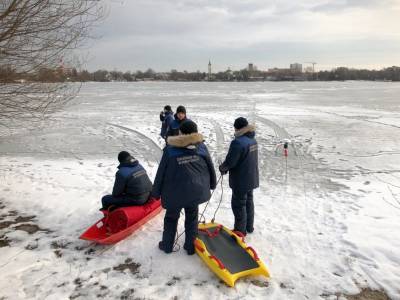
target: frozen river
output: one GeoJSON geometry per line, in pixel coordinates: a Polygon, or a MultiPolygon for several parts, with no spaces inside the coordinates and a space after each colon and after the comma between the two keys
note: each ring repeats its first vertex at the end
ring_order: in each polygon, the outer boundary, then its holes
{"type": "MultiPolygon", "coordinates": [[[[400,299],[400,161],[400,84],[373,82],[313,82],[199,83],[142,82],[138,83],[84,83],[78,97],[65,109],[36,127],[22,128],[0,140],[1,195],[0,200],[0,267],[3,274],[0,284],[0,298],[21,299],[87,299],[128,297],[123,299],[216,299],[336,299],[336,295],[357,293],[365,287],[384,291],[394,299],[400,299]],[[187,257],[182,250],[167,257],[156,248],[161,236],[163,215],[158,216],[129,238],[108,250],[76,240],[83,229],[100,218],[98,207],[101,196],[111,191],[119,150],[129,150],[137,157],[154,178],[163,144],[159,134],[160,122],[157,115],[167,103],[172,106],[185,105],[190,118],[197,123],[216,165],[224,158],[233,135],[233,119],[243,115],[256,124],[260,155],[260,187],[255,194],[256,216],[255,232],[246,239],[269,267],[272,277],[267,283],[261,278],[250,278],[239,281],[234,289],[223,286],[197,257],[187,257]],[[290,140],[289,155],[285,160],[280,142],[290,140]],[[133,273],[132,264],[138,268],[133,273]]],[[[226,183],[217,221],[232,228],[233,218],[230,206],[230,191],[226,183]]],[[[208,210],[208,219],[212,216],[222,192],[218,188],[208,210]]]]}

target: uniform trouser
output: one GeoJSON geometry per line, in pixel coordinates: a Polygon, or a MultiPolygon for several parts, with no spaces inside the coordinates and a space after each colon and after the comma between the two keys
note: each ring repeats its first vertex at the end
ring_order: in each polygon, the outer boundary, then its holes
{"type": "Polygon", "coordinates": [[[234,230],[239,231],[246,234],[246,231],[251,232],[254,230],[254,209],[253,194],[253,190],[251,190],[246,192],[242,192],[232,191],[232,196],[231,205],[235,219],[234,230]]]}
{"type": "MultiPolygon", "coordinates": [[[[162,239],[164,246],[165,251],[171,252],[173,249],[177,229],[178,221],[180,216],[181,208],[178,209],[167,209],[165,214],[164,221],[164,229],[162,239]]],[[[184,248],[190,251],[194,249],[194,240],[197,236],[198,224],[198,207],[197,205],[193,207],[184,207],[185,215],[185,241],[184,248]]]]}
{"type": "Polygon", "coordinates": [[[150,192],[149,192],[137,195],[126,195],[115,197],[111,195],[107,195],[102,198],[102,209],[107,209],[111,206],[121,207],[132,206],[142,205],[146,203],[149,198],[150,192]]]}

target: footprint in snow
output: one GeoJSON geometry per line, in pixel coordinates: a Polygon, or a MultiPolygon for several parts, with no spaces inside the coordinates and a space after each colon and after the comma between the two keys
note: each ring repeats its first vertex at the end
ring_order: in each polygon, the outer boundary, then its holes
{"type": "Polygon", "coordinates": [[[269,287],[269,283],[268,281],[256,280],[252,280],[249,282],[253,285],[264,288],[269,287]]]}
{"type": "Polygon", "coordinates": [[[165,284],[168,286],[172,286],[176,284],[177,282],[181,280],[181,278],[179,277],[174,276],[174,277],[165,284]]]}

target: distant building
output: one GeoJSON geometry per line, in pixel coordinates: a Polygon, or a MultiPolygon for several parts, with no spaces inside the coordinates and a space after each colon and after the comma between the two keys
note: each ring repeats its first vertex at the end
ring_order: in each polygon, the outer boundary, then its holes
{"type": "Polygon", "coordinates": [[[296,63],[292,63],[294,64],[290,64],[290,70],[294,73],[302,73],[302,64],[296,63]]]}
{"type": "Polygon", "coordinates": [[[268,69],[266,79],[269,80],[293,80],[295,76],[294,77],[293,73],[290,68],[271,68],[273,69],[268,69]]]}
{"type": "Polygon", "coordinates": [[[305,67],[305,71],[304,69],[305,73],[313,73],[313,67],[312,66],[309,66],[305,67]]]}
{"type": "Polygon", "coordinates": [[[282,68],[270,68],[272,69],[268,69],[268,73],[281,74],[289,74],[291,70],[292,69],[282,68]]]}
{"type": "Polygon", "coordinates": [[[248,66],[248,71],[250,72],[254,72],[255,68],[254,64],[253,63],[249,63],[248,66]]]}

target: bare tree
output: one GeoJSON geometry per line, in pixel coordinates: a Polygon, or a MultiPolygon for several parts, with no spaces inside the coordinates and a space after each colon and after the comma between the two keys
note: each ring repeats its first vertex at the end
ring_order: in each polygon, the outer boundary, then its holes
{"type": "Polygon", "coordinates": [[[72,98],[80,86],[65,82],[64,74],[69,68],[76,67],[78,61],[73,55],[74,50],[81,46],[89,36],[90,30],[104,15],[104,6],[101,1],[91,0],[0,0],[0,125],[6,125],[9,120],[27,118],[32,119],[41,118],[59,108],[72,98]],[[39,82],[39,75],[44,70],[55,72],[59,79],[54,82],[39,82]]]}

